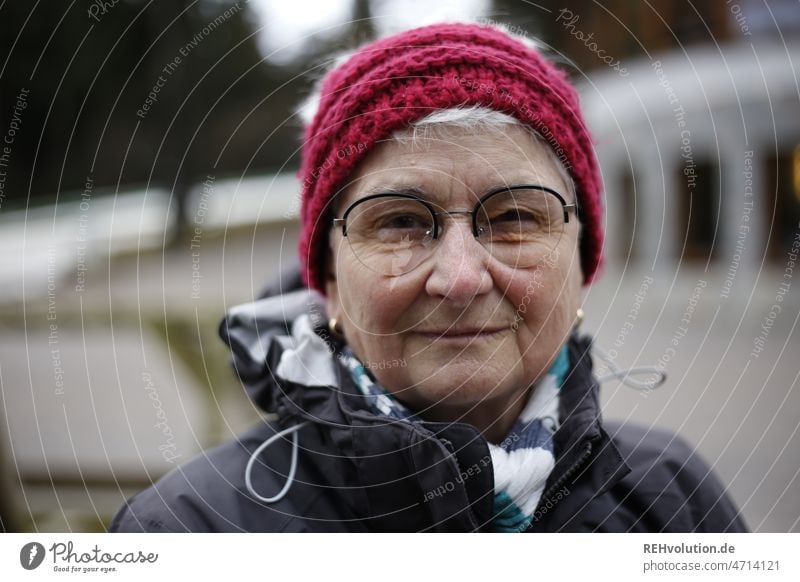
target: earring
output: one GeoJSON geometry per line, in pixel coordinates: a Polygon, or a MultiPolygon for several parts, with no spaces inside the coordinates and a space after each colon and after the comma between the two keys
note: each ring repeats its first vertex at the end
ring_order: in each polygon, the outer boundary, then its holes
{"type": "Polygon", "coordinates": [[[580,327],[584,320],[585,314],[581,307],[576,310],[576,319],[575,326],[576,328],[580,327]]]}
{"type": "Polygon", "coordinates": [[[331,333],[339,337],[343,337],[343,331],[340,324],[336,318],[330,318],[328,324],[329,329],[331,333]]]}

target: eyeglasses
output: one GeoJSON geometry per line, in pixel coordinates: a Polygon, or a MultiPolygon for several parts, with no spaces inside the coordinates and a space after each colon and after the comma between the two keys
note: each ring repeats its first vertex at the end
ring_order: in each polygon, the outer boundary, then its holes
{"type": "Polygon", "coordinates": [[[577,205],[567,203],[559,193],[547,187],[536,185],[512,185],[491,190],[480,198],[473,210],[446,210],[413,194],[403,193],[380,193],[361,198],[349,206],[342,217],[333,219],[333,228],[340,227],[355,257],[370,270],[385,276],[397,276],[405,274],[418,267],[432,255],[443,228],[442,216],[470,215],[472,234],[494,258],[508,265],[520,268],[536,267],[556,248],[564,233],[570,212],[577,214],[577,205]]]}

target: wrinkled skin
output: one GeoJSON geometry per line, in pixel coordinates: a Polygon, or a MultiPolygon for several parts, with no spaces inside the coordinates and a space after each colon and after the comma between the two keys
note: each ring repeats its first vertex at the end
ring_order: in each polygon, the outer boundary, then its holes
{"type": "MultiPolygon", "coordinates": [[[[331,230],[327,283],[328,315],[340,321],[345,339],[361,361],[369,363],[377,380],[408,406],[427,420],[468,422],[479,428],[490,441],[499,442],[507,434],[528,398],[531,386],[548,370],[574,323],[581,299],[582,274],[578,250],[580,224],[572,214],[562,237],[545,262],[525,270],[497,262],[473,236],[467,216],[448,217],[434,255],[413,271],[397,277],[379,276],[357,260],[340,228],[331,230]],[[401,361],[402,365],[379,367],[380,362],[401,361]],[[483,331],[466,335],[457,332],[477,329],[483,331]]],[[[339,217],[351,203],[376,189],[419,187],[439,205],[448,209],[471,209],[483,193],[502,185],[528,183],[544,185],[560,192],[569,204],[575,201],[552,155],[523,128],[512,126],[479,134],[456,128],[445,139],[393,140],[380,143],[359,166],[334,209],[339,217]]]]}

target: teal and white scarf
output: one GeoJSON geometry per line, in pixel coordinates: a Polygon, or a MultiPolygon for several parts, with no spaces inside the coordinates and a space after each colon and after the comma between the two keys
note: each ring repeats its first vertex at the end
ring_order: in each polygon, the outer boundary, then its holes
{"type": "MultiPolygon", "coordinates": [[[[492,529],[499,532],[522,532],[530,525],[549,476],[555,465],[552,435],[558,427],[559,392],[569,368],[568,350],[565,344],[549,371],[534,387],[527,403],[508,435],[499,445],[488,443],[492,460],[495,483],[494,488],[495,493],[492,529]]],[[[373,409],[375,413],[412,422],[421,420],[416,415],[376,382],[348,347],[341,352],[339,357],[351,371],[354,381],[373,409]]]]}

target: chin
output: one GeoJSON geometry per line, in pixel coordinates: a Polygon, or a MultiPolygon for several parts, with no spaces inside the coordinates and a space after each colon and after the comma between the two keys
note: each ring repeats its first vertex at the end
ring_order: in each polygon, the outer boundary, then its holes
{"type": "Polygon", "coordinates": [[[409,402],[413,399],[415,404],[458,406],[477,404],[488,397],[495,398],[506,392],[507,387],[516,377],[508,366],[500,371],[496,365],[490,365],[485,359],[480,362],[466,361],[442,365],[440,364],[428,366],[418,364],[417,369],[424,374],[412,379],[412,388],[399,396],[409,402]],[[423,371],[430,371],[426,375],[423,371]]]}

